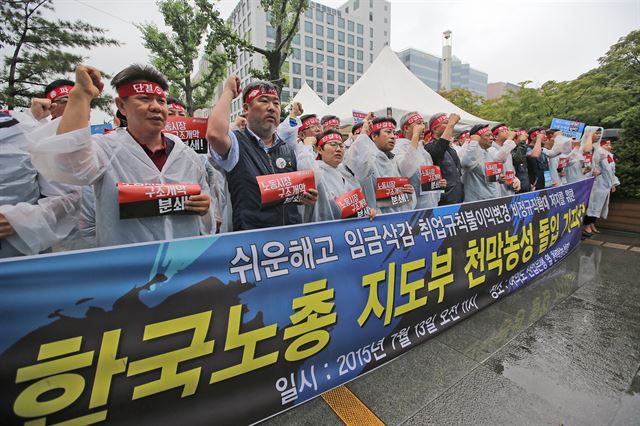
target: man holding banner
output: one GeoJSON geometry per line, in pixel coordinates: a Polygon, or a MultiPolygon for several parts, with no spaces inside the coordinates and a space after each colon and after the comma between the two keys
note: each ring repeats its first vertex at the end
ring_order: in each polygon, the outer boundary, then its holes
{"type": "Polygon", "coordinates": [[[88,126],[91,100],[100,95],[103,88],[100,72],[92,67],[80,65],[76,68],[76,84],[69,94],[69,101],[62,118],[42,127],[31,134],[32,141],[30,148],[34,165],[45,177],[58,182],[77,185],[93,185],[96,198],[96,242],[98,246],[107,246],[201,235],[209,224],[210,199],[205,170],[199,157],[177,137],[163,133],[168,112],[165,91],[168,86],[163,76],[150,66],[131,65],[114,76],[111,83],[117,91],[116,105],[128,121],[128,128],[119,128],[105,135],[90,135],[88,126]]]}
{"type": "Polygon", "coordinates": [[[229,118],[232,100],[241,94],[239,76],[231,76],[226,80],[223,92],[218,102],[213,108],[208,120],[207,139],[211,147],[211,155],[219,166],[225,170],[232,204],[234,231],[280,226],[301,223],[301,217],[296,204],[312,205],[318,200],[313,175],[299,170],[296,152],[299,144],[283,141],[276,132],[280,116],[280,101],[277,89],[273,84],[263,81],[256,81],[247,86],[242,94],[243,110],[247,119],[247,127],[245,131],[229,131],[229,118]]]}

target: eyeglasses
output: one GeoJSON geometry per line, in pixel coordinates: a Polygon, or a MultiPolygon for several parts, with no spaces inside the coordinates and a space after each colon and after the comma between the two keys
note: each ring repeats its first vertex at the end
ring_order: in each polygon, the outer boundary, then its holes
{"type": "Polygon", "coordinates": [[[330,146],[335,149],[339,149],[337,148],[344,149],[345,147],[345,145],[343,143],[339,142],[331,141],[332,142],[327,142],[326,145],[330,146]]]}

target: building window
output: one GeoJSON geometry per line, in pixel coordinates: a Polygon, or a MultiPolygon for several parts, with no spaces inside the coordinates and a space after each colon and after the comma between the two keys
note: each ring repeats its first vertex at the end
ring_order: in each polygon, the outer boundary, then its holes
{"type": "Polygon", "coordinates": [[[327,80],[333,81],[335,78],[335,74],[334,70],[328,69],[327,70],[327,80]]]}
{"type": "Polygon", "coordinates": [[[363,46],[363,38],[361,37],[357,37],[357,47],[358,47],[362,48],[363,46]]]}
{"type": "Polygon", "coordinates": [[[354,84],[355,80],[355,76],[353,74],[349,74],[348,77],[348,83],[350,84],[354,84]]]}
{"type": "Polygon", "coordinates": [[[275,29],[270,25],[267,25],[267,29],[266,34],[267,34],[267,38],[275,39],[276,33],[275,29]]]}
{"type": "Polygon", "coordinates": [[[270,51],[274,50],[275,46],[275,43],[271,41],[268,41],[266,44],[266,50],[270,50],[270,51]]]}
{"type": "Polygon", "coordinates": [[[323,86],[323,82],[318,81],[316,84],[316,91],[318,92],[322,92],[324,91],[323,86]]]}
{"type": "Polygon", "coordinates": [[[338,31],[338,41],[340,42],[344,42],[345,40],[345,33],[341,31],[338,31]]]}
{"type": "Polygon", "coordinates": [[[305,76],[308,77],[313,77],[314,75],[314,67],[310,65],[306,65],[305,70],[305,76]]]}
{"type": "Polygon", "coordinates": [[[316,48],[319,50],[324,50],[324,41],[320,39],[316,39],[316,48]]]}
{"type": "Polygon", "coordinates": [[[319,53],[317,53],[316,56],[316,61],[318,64],[324,62],[324,55],[319,53]]]}
{"type": "Polygon", "coordinates": [[[348,44],[350,45],[354,45],[355,42],[354,35],[350,34],[348,36],[348,44]]]}
{"type": "Polygon", "coordinates": [[[350,58],[354,58],[355,56],[355,52],[353,48],[348,48],[348,57],[350,58]]]}
{"type": "Polygon", "coordinates": [[[307,8],[305,12],[305,17],[309,18],[313,18],[313,12],[312,8],[307,8]]]}
{"type": "Polygon", "coordinates": [[[324,20],[324,12],[321,10],[317,10],[316,13],[316,20],[320,22],[323,22],[324,20]]]}
{"type": "Polygon", "coordinates": [[[338,95],[342,95],[345,91],[345,86],[339,85],[338,88],[338,95]]]}
{"type": "Polygon", "coordinates": [[[369,18],[370,22],[373,22],[373,13],[371,12],[369,12],[369,18]]]}
{"type": "Polygon", "coordinates": [[[316,24],[316,35],[320,36],[324,36],[324,27],[322,25],[316,24]]]}
{"type": "Polygon", "coordinates": [[[327,42],[327,52],[332,53],[334,53],[334,43],[332,42],[327,42]]]}
{"type": "Polygon", "coordinates": [[[388,35],[388,33],[385,29],[384,33],[384,37],[387,37],[388,35]]]}
{"type": "Polygon", "coordinates": [[[373,54],[370,54],[370,61],[368,62],[372,63],[373,61],[373,54]]]}
{"type": "Polygon", "coordinates": [[[364,32],[364,27],[363,25],[358,23],[357,26],[357,33],[359,34],[363,34],[364,32]]]}
{"type": "Polygon", "coordinates": [[[335,65],[334,57],[332,56],[327,56],[327,65],[330,67],[334,67],[335,65]]]}
{"type": "Polygon", "coordinates": [[[388,6],[386,5],[384,5],[384,10],[387,11],[388,11],[388,6]]]}
{"type": "Polygon", "coordinates": [[[363,64],[361,63],[357,63],[357,72],[360,74],[364,73],[363,72],[363,64]]]}
{"type": "Polygon", "coordinates": [[[374,41],[370,40],[370,50],[373,50],[374,46],[373,47],[373,42],[374,41]]]}
{"type": "Polygon", "coordinates": [[[306,79],[306,83],[310,86],[309,87],[313,88],[314,86],[314,81],[311,79],[306,79]]]}
{"type": "Polygon", "coordinates": [[[305,20],[304,25],[305,32],[310,33],[314,32],[313,31],[313,24],[310,22],[305,20]]]}
{"type": "Polygon", "coordinates": [[[292,58],[295,59],[300,60],[301,58],[301,50],[298,48],[292,48],[292,58]]]}
{"type": "Polygon", "coordinates": [[[338,81],[342,83],[346,82],[345,81],[345,73],[341,72],[338,72],[338,81]]]}
{"type": "Polygon", "coordinates": [[[346,55],[345,54],[345,46],[343,45],[338,45],[338,54],[342,56],[346,55]]]}
{"type": "Polygon", "coordinates": [[[359,7],[359,0],[354,0],[353,7],[353,9],[354,11],[358,9],[359,7]]]}
{"type": "Polygon", "coordinates": [[[354,21],[349,20],[348,23],[348,30],[353,32],[354,30],[355,32],[355,25],[354,21]]]}
{"type": "Polygon", "coordinates": [[[334,16],[331,14],[327,14],[327,24],[332,25],[334,25],[334,16]]]}
{"type": "Polygon", "coordinates": [[[301,87],[301,79],[296,77],[294,77],[293,80],[293,88],[296,89],[300,89],[301,87]]]}
{"type": "MultiPolygon", "coordinates": [[[[329,39],[333,39],[334,37],[334,30],[331,28],[327,28],[327,38],[329,39]]],[[[327,16],[332,16],[330,15],[329,15],[327,16]]]]}
{"type": "Polygon", "coordinates": [[[310,36],[305,36],[305,47],[312,48],[313,48],[313,38],[310,36]]]}
{"type": "Polygon", "coordinates": [[[374,36],[374,32],[373,28],[370,28],[370,37],[373,38],[374,36]]]}
{"type": "Polygon", "coordinates": [[[345,9],[345,13],[349,14],[347,13],[349,13],[349,9],[347,6],[345,9]]]}
{"type": "Polygon", "coordinates": [[[359,50],[357,52],[357,59],[361,61],[363,60],[363,51],[359,50]]]}
{"type": "Polygon", "coordinates": [[[385,16],[384,21],[384,23],[388,23],[388,20],[385,16]]]}
{"type": "Polygon", "coordinates": [[[355,71],[355,65],[353,61],[348,61],[347,63],[348,67],[348,71],[352,72],[355,71]]]}
{"type": "Polygon", "coordinates": [[[301,35],[297,34],[293,37],[292,42],[292,44],[295,45],[300,45],[300,36],[301,35]]]}
{"type": "Polygon", "coordinates": [[[345,60],[340,58],[338,58],[338,68],[344,70],[345,68],[345,60]]]}
{"type": "Polygon", "coordinates": [[[288,102],[290,98],[290,96],[288,90],[284,89],[283,89],[281,93],[281,102],[288,102]]]}
{"type": "Polygon", "coordinates": [[[305,51],[305,61],[309,62],[313,62],[313,52],[311,51],[305,51]]]}
{"type": "Polygon", "coordinates": [[[345,19],[341,17],[338,17],[338,27],[344,29],[345,27],[345,19]]]}
{"type": "Polygon", "coordinates": [[[301,64],[297,63],[293,62],[295,63],[292,63],[292,73],[295,74],[301,74],[301,64]]]}
{"type": "Polygon", "coordinates": [[[328,83],[327,86],[327,93],[330,94],[334,94],[335,92],[335,85],[332,83],[328,83]]]}
{"type": "Polygon", "coordinates": [[[316,70],[316,77],[320,79],[324,78],[323,77],[323,68],[319,67],[317,67],[316,70]]]}

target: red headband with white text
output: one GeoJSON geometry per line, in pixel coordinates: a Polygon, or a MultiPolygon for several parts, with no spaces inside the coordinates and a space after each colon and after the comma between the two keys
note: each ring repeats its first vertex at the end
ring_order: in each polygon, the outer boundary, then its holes
{"type": "Polygon", "coordinates": [[[323,123],[322,124],[327,127],[340,127],[340,120],[336,118],[332,118],[332,119],[327,120],[323,123]]]}
{"type": "Polygon", "coordinates": [[[423,119],[423,118],[420,114],[416,113],[414,113],[409,117],[403,125],[402,128],[403,132],[409,125],[416,123],[418,121],[423,119]]]}
{"type": "Polygon", "coordinates": [[[443,122],[448,119],[448,116],[446,114],[442,114],[434,120],[431,124],[429,128],[430,131],[433,131],[433,129],[443,122]]]}
{"type": "Polygon", "coordinates": [[[169,109],[172,109],[180,111],[186,111],[185,107],[180,104],[174,103],[170,103],[168,106],[169,109]]]}
{"type": "Polygon", "coordinates": [[[395,124],[391,121],[382,121],[372,125],[368,135],[370,135],[377,131],[379,131],[383,129],[390,129],[395,130],[395,124]]]}
{"type": "Polygon", "coordinates": [[[336,133],[329,133],[321,138],[318,142],[318,147],[320,147],[327,143],[331,141],[337,141],[341,143],[342,143],[342,138],[340,134],[336,133]]]}
{"type": "Polygon", "coordinates": [[[487,126],[488,127],[483,127],[477,130],[474,134],[474,135],[481,136],[489,132],[490,132],[490,128],[487,126]]]}
{"type": "Polygon", "coordinates": [[[320,125],[320,120],[316,117],[310,117],[305,120],[302,123],[298,131],[301,132],[312,126],[316,125],[320,125]]]}
{"type": "Polygon", "coordinates": [[[47,93],[47,98],[53,102],[57,99],[61,97],[68,96],[73,86],[67,85],[59,87],[58,87],[54,89],[47,93]]]}
{"type": "Polygon", "coordinates": [[[144,95],[144,94],[156,96],[166,98],[166,95],[164,91],[161,86],[156,83],[147,81],[138,81],[119,86],[117,89],[118,97],[123,98],[134,95],[144,95]]]}
{"type": "Polygon", "coordinates": [[[503,131],[507,131],[509,130],[507,126],[500,126],[491,132],[495,136],[499,134],[499,133],[503,131]]]}
{"type": "Polygon", "coordinates": [[[261,87],[256,87],[247,93],[245,97],[244,103],[249,104],[255,99],[261,96],[266,95],[275,97],[279,99],[279,96],[276,89],[265,90],[261,87]]]}

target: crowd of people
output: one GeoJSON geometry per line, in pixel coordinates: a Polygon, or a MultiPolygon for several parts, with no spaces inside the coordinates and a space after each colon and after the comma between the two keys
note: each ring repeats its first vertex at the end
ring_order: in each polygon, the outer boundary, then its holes
{"type": "Polygon", "coordinates": [[[585,238],[596,232],[596,218],[606,218],[610,193],[619,185],[610,143],[602,140],[602,128],[588,126],[580,140],[566,137],[556,128],[511,129],[507,124],[478,124],[466,131],[457,114],[438,113],[426,118],[415,110],[400,118],[367,116],[362,122],[354,124],[348,137],[342,136],[340,118],[306,113],[300,103],[293,103],[289,116],[281,122],[281,105],[277,87],[267,81],[256,81],[241,89],[238,76],[229,77],[206,123],[207,154],[196,153],[175,135],[165,131],[168,116],[187,117],[187,110],[181,101],[165,96],[169,86],[164,76],[150,66],[131,65],[114,76],[110,83],[117,93],[115,129],[105,134],[91,134],[89,126],[92,100],[102,93],[103,83],[99,70],[82,64],[76,69],[75,81],[57,80],[47,86],[42,98],[33,98],[30,110],[0,112],[0,258],[84,247],[100,247],[365,216],[373,220],[377,215],[508,196],[570,183],[593,176],[595,180],[583,231],[585,238]],[[123,215],[123,203],[139,188],[160,206],[158,211],[123,215]],[[230,123],[232,101],[241,95],[244,112],[230,123]]]}

